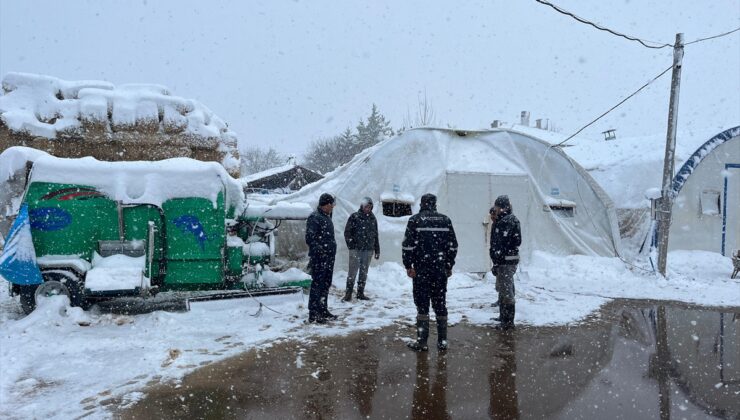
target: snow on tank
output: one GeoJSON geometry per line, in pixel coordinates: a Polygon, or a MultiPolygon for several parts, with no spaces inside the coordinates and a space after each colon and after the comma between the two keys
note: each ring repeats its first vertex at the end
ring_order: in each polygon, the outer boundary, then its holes
{"type": "Polygon", "coordinates": [[[163,202],[174,198],[197,197],[208,199],[215,204],[219,193],[225,189],[226,206],[235,208],[239,213],[243,210],[244,196],[239,182],[230,176],[220,164],[213,162],[203,162],[187,158],[177,158],[158,161],[112,162],[103,162],[90,157],[75,159],[57,158],[49,155],[40,157],[35,161],[29,182],[48,182],[84,185],[94,187],[114,200],[119,200],[127,204],[145,203],[161,206],[163,202]]]}

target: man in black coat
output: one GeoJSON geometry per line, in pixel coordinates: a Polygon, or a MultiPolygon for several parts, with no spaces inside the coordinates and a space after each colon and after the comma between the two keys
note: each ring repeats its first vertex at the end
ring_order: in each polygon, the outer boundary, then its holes
{"type": "Polygon", "coordinates": [[[370,197],[364,197],[357,212],[351,214],[345,227],[344,235],[349,254],[349,265],[346,291],[343,301],[347,302],[351,301],[355,280],[359,273],[357,285],[357,300],[369,300],[364,293],[370,261],[373,256],[378,260],[380,252],[377,220],[372,212],[374,203],[370,197]]]}
{"type": "Polygon", "coordinates": [[[307,219],[305,239],[309,249],[309,268],[312,278],[310,290],[308,307],[309,311],[309,322],[326,323],[328,319],[336,319],[337,317],[328,311],[327,302],[329,290],[331,285],[336,251],[336,244],[333,223],[331,217],[335,202],[334,198],[331,194],[325,193],[320,196],[318,208],[307,219]]]}
{"type": "Polygon", "coordinates": [[[448,346],[447,339],[447,313],[446,302],[447,280],[451,275],[457,253],[458,244],[451,221],[447,216],[436,212],[436,195],[426,193],[421,199],[420,212],[409,219],[402,245],[402,258],[409,277],[413,279],[413,292],[414,302],[417,308],[417,340],[407,345],[414,351],[428,351],[427,341],[429,334],[429,310],[430,302],[434,310],[437,322],[438,342],[437,346],[439,350],[446,350],[448,346]]]}
{"type": "Polygon", "coordinates": [[[496,290],[499,295],[499,312],[500,324],[496,328],[506,330],[514,327],[515,307],[515,298],[514,277],[519,261],[519,247],[521,243],[521,232],[519,220],[512,212],[512,208],[508,195],[500,195],[496,200],[490,211],[490,215],[493,222],[491,233],[489,254],[493,264],[492,272],[496,277],[496,290]]]}

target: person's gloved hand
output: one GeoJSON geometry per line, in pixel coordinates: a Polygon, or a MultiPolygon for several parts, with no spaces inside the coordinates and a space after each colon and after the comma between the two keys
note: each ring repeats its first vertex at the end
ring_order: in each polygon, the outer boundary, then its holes
{"type": "Polygon", "coordinates": [[[376,260],[379,259],[380,254],[379,253],[375,253],[374,257],[376,260]]]}
{"type": "Polygon", "coordinates": [[[407,271],[407,276],[413,279],[416,275],[416,272],[414,268],[408,268],[407,271]]]}

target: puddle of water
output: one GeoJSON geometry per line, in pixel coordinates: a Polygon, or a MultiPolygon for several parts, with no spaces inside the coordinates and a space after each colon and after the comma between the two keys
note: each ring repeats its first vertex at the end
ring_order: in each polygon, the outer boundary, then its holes
{"type": "MultiPolygon", "coordinates": [[[[252,351],[192,372],[179,385],[147,388],[147,396],[132,407],[117,414],[124,419],[163,418],[311,418],[342,419],[366,418],[463,419],[488,418],[688,418],[740,418],[740,309],[712,310],[681,305],[658,305],[653,303],[616,301],[604,308],[599,319],[577,327],[521,328],[513,333],[501,333],[488,328],[460,324],[450,327],[451,350],[441,354],[433,348],[427,353],[413,353],[406,348],[404,339],[415,333],[412,328],[398,326],[318,340],[312,343],[283,343],[262,351],[252,351]]],[[[437,339],[433,331],[429,341],[437,339]]]]}

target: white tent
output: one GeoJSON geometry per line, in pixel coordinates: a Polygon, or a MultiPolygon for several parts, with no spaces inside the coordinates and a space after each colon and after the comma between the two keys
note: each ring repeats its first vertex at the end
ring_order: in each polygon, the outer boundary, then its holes
{"type": "Polygon", "coordinates": [[[374,213],[378,220],[381,243],[381,260],[400,262],[402,240],[410,212],[418,213],[420,197],[427,192],[438,195],[438,210],[451,218],[460,244],[455,271],[482,272],[489,270],[488,244],[490,224],[488,212],[498,194],[509,194],[515,213],[521,221],[523,238],[521,253],[525,264],[534,249],[559,254],[578,254],[612,256],[619,253],[620,241],[613,204],[606,194],[580,166],[560,150],[537,138],[511,130],[466,131],[443,129],[420,128],[406,131],[359,154],[349,163],[326,175],[323,179],[279,200],[308,202],[315,206],[321,193],[328,192],[335,194],[337,202],[333,217],[338,244],[337,269],[343,269],[348,254],[342,237],[347,217],[358,208],[363,197],[370,196],[375,202],[374,213]]]}
{"type": "Polygon", "coordinates": [[[672,223],[669,239],[669,249],[703,250],[716,252],[729,257],[734,250],[740,249],[740,185],[740,126],[719,133],[701,146],[685,163],[673,179],[672,192],[674,199],[672,210],[672,223]]]}

